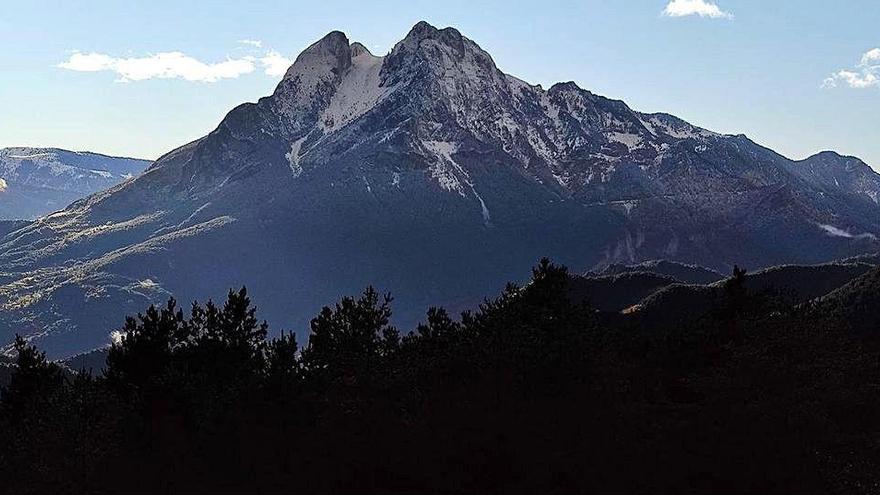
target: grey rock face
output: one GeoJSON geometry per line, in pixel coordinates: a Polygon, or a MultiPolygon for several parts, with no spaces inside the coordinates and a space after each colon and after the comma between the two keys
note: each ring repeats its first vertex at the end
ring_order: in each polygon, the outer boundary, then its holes
{"type": "Polygon", "coordinates": [[[876,174],[831,189],[825,171],[848,167],[846,159],[832,161],[816,173],[741,136],[719,135],[665,114],[645,114],[565,82],[546,90],[500,72],[486,51],[454,29],[419,23],[386,57],[379,57],[335,31],[302,52],[271,96],[234,108],[213,132],[162,157],[141,176],[72,204],[69,208],[6,234],[0,240],[0,343],[24,327],[53,355],[67,355],[102,345],[123,315],[173,294],[183,301],[223,297],[228,288],[247,285],[264,315],[276,326],[304,333],[308,321],[322,305],[373,284],[396,295],[397,322],[406,328],[418,320],[429,305],[444,305],[453,311],[471,306],[509,281],[523,278],[536,259],[547,255],[576,272],[654,259],[694,263],[727,273],[734,263],[756,268],[782,263],[819,262],[878,250],[880,207],[863,199],[876,174]]]}

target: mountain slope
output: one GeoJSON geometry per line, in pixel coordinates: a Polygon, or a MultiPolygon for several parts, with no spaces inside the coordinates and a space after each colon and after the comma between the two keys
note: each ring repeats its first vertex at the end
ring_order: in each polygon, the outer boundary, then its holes
{"type": "MultiPolygon", "coordinates": [[[[755,295],[770,295],[776,297],[789,304],[795,305],[818,299],[826,299],[849,285],[875,271],[876,267],[868,263],[842,261],[818,265],[806,266],[789,265],[773,267],[748,274],[745,279],[745,289],[755,295]]],[[[726,279],[707,285],[696,285],[674,284],[660,288],[633,307],[631,313],[648,324],[657,325],[691,322],[703,317],[724,298],[726,279]]]]}
{"type": "Polygon", "coordinates": [[[487,52],[454,29],[420,23],[384,57],[377,57],[339,32],[330,33],[300,54],[272,95],[234,108],[211,134],[164,155],[139,177],[91,196],[0,239],[0,341],[8,341],[15,328],[36,335],[50,355],[66,355],[105,344],[112,319],[172,294],[184,301],[222,296],[228,288],[246,283],[266,318],[301,332],[321,304],[373,284],[397,294],[398,323],[406,327],[418,320],[427,306],[441,304],[454,311],[471,306],[507,280],[523,278],[522,268],[547,255],[577,271],[659,258],[698,264],[726,273],[735,262],[755,268],[787,262],[814,263],[878,250],[880,207],[844,191],[821,186],[795,163],[743,137],[714,134],[666,114],[644,114],[565,82],[545,90],[500,72],[487,52]]]}
{"type": "Polygon", "coordinates": [[[846,157],[830,151],[824,151],[794,164],[790,169],[797,174],[816,185],[832,191],[841,191],[870,203],[876,204],[880,203],[880,176],[869,166],[859,159],[854,157],[846,157]]]}
{"type": "Polygon", "coordinates": [[[839,320],[846,327],[864,334],[875,336],[880,325],[880,316],[878,316],[877,308],[880,303],[880,269],[876,267],[824,297],[817,304],[817,313],[828,315],[839,320]]]}
{"type": "Polygon", "coordinates": [[[74,201],[138,175],[149,165],[150,161],[127,158],[112,157],[88,152],[75,152],[53,148],[28,148],[18,147],[0,149],[0,220],[19,219],[32,219],[62,208],[74,201]]]}

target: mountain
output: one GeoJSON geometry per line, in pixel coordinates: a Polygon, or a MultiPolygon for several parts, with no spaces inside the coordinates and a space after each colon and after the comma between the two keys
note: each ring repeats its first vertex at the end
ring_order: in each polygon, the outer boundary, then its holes
{"type": "Polygon", "coordinates": [[[396,295],[397,323],[406,328],[422,318],[426,306],[442,304],[453,311],[473,306],[508,280],[523,280],[523,268],[545,255],[579,273],[609,265],[660,259],[696,264],[727,273],[735,263],[755,268],[785,263],[817,263],[879,250],[880,208],[874,200],[877,180],[831,180],[852,165],[852,159],[830,157],[806,163],[792,161],[739,135],[723,135],[699,128],[671,115],[642,113],[566,82],[544,89],[499,71],[490,55],[453,28],[439,29],[421,21],[384,57],[334,31],[301,52],[271,96],[233,108],[214,131],[161,157],[140,176],[77,202],[0,238],[0,342],[9,342],[16,331],[29,334],[53,357],[102,346],[121,317],[173,294],[183,301],[222,297],[229,288],[246,284],[265,318],[302,334],[320,305],[373,284],[396,295]]]}
{"type": "Polygon", "coordinates": [[[880,176],[868,165],[856,157],[843,156],[831,151],[825,151],[790,166],[790,170],[806,180],[831,192],[843,192],[871,204],[880,204],[880,176]]]}
{"type": "Polygon", "coordinates": [[[597,272],[588,272],[587,276],[609,276],[637,272],[645,272],[670,277],[681,283],[692,284],[706,284],[718,281],[726,277],[717,272],[700,266],[665,260],[651,260],[640,263],[634,264],[624,264],[616,263],[606,266],[597,272]]]}
{"type": "Polygon", "coordinates": [[[64,207],[76,200],[112,186],[141,173],[151,162],[144,160],[113,157],[87,152],[76,152],[52,148],[33,148],[17,147],[0,149],[0,220],[23,219],[33,219],[64,207]]]}

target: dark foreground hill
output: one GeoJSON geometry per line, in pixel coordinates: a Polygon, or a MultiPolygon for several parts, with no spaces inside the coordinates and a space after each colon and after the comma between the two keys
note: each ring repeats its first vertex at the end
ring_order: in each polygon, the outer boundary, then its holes
{"type": "MultiPolygon", "coordinates": [[[[846,261],[804,266],[789,265],[773,267],[750,274],[744,283],[748,290],[783,302],[789,305],[806,303],[829,293],[847,284],[873,269],[875,265],[863,262],[846,261]]],[[[706,285],[670,284],[652,293],[632,308],[634,315],[649,324],[669,324],[691,321],[701,318],[714,307],[718,300],[724,296],[724,289],[729,279],[706,285]]]]}
{"type": "Polygon", "coordinates": [[[569,296],[573,301],[583,302],[600,311],[613,312],[622,311],[638,303],[660,289],[677,283],[677,280],[671,277],[649,272],[639,272],[635,271],[611,275],[584,277],[573,276],[570,281],[569,296]]]}
{"type": "Polygon", "coordinates": [[[564,269],[542,262],[525,287],[512,286],[457,322],[435,309],[412,334],[390,327],[391,302],[371,289],[323,310],[312,320],[310,340],[300,348],[291,333],[271,340],[244,291],[231,293],[223,306],[199,305],[184,314],[173,302],[129,320],[107,357],[104,376],[63,378],[62,371],[22,341],[16,342],[18,371],[0,399],[0,478],[7,493],[359,493],[479,493],[872,494],[880,487],[880,395],[880,340],[875,333],[853,333],[845,323],[847,309],[876,319],[876,270],[866,274],[835,300],[844,313],[829,313],[750,290],[742,272],[724,283],[709,312],[687,323],[647,328],[636,318],[608,318],[569,298],[570,278],[564,269]]]}
{"type": "Polygon", "coordinates": [[[817,311],[827,312],[846,324],[848,328],[863,334],[877,335],[880,330],[880,285],[880,268],[874,268],[817,301],[817,311]]]}

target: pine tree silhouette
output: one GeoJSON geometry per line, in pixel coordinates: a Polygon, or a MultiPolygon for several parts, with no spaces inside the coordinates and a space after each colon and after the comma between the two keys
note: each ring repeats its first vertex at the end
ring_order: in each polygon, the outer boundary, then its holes
{"type": "Polygon", "coordinates": [[[34,345],[29,345],[23,337],[16,335],[12,346],[16,353],[15,368],[9,386],[0,391],[0,409],[14,418],[24,414],[27,409],[35,406],[36,402],[47,400],[52,394],[60,388],[63,382],[63,377],[59,366],[48,361],[45,353],[40,351],[34,345]]]}

